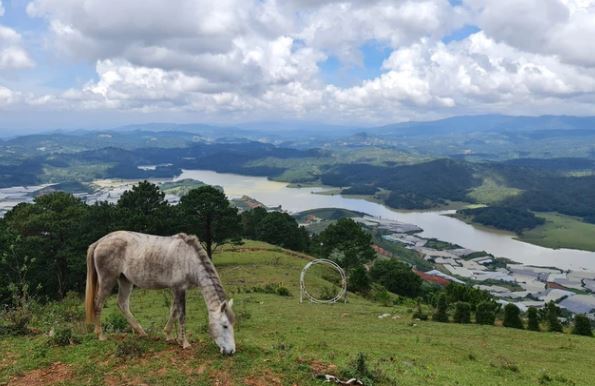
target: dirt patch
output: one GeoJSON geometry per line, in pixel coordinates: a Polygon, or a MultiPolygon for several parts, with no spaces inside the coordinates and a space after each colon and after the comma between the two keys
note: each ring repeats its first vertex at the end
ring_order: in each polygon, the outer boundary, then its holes
{"type": "Polygon", "coordinates": [[[319,360],[312,360],[298,359],[298,363],[300,363],[308,365],[314,374],[317,375],[322,374],[337,375],[337,366],[333,364],[324,362],[319,360]]]}
{"type": "Polygon", "coordinates": [[[213,386],[232,386],[235,384],[234,383],[230,375],[225,371],[213,371],[210,375],[211,381],[213,386]]]}
{"type": "Polygon", "coordinates": [[[57,362],[46,368],[33,370],[19,377],[13,379],[7,384],[10,386],[39,386],[50,385],[68,380],[74,375],[71,366],[60,362],[57,362]]]}
{"type": "Polygon", "coordinates": [[[281,378],[277,375],[269,371],[265,371],[265,373],[261,375],[248,377],[249,378],[244,379],[244,384],[248,386],[278,386],[283,385],[281,378]]]}

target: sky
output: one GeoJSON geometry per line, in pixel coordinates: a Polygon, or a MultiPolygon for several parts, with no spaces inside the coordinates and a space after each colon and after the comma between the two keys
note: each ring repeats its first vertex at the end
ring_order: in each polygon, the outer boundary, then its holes
{"type": "Polygon", "coordinates": [[[0,128],[16,130],[51,128],[99,128],[122,124],[160,121],[226,123],[285,120],[368,126],[410,120],[427,120],[450,116],[495,113],[519,115],[565,114],[572,115],[595,115],[595,0],[427,0],[413,1],[353,0],[349,1],[307,0],[0,0],[0,128]]]}

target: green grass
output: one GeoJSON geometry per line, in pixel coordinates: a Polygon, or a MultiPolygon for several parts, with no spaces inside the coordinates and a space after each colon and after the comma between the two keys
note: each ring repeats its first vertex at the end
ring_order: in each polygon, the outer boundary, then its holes
{"type": "Polygon", "coordinates": [[[483,204],[496,204],[508,198],[513,197],[522,192],[522,190],[506,186],[504,182],[499,177],[493,176],[488,176],[483,179],[482,184],[474,188],[468,195],[471,198],[477,202],[483,204]]]}
{"type": "MultiPolygon", "coordinates": [[[[111,334],[106,342],[98,342],[91,333],[82,335],[81,344],[65,347],[48,346],[45,335],[0,338],[0,385],[38,369],[45,369],[58,362],[69,369],[68,376],[59,380],[65,385],[97,384],[202,385],[323,385],[313,378],[313,368],[324,368],[329,372],[339,372],[350,365],[359,351],[366,354],[369,367],[382,373],[384,379],[377,384],[400,385],[535,385],[552,378],[549,384],[586,385],[591,383],[595,374],[590,358],[595,357],[595,339],[561,334],[528,332],[498,327],[411,321],[412,306],[384,307],[352,295],[347,304],[321,305],[299,303],[298,276],[307,258],[261,243],[250,242],[239,248],[228,248],[215,256],[215,262],[229,294],[233,297],[238,320],[236,327],[237,355],[223,358],[206,333],[206,310],[198,291],[191,291],[188,297],[187,322],[193,347],[187,351],[166,342],[160,331],[166,320],[169,293],[164,291],[135,290],[131,302],[132,310],[151,336],[139,341],[143,354],[139,357],[123,358],[116,355],[117,348],[137,338],[127,334],[111,334]],[[290,289],[291,297],[249,292],[245,289],[278,282],[290,289]],[[377,316],[386,313],[392,316],[381,319],[377,316]]],[[[105,315],[117,311],[113,296],[108,303],[105,315]]],[[[325,284],[323,277],[313,277],[313,281],[325,284]]]]}
{"type": "Polygon", "coordinates": [[[551,248],[571,248],[595,251],[595,224],[591,224],[584,222],[577,218],[556,213],[547,213],[539,212],[535,215],[546,219],[546,223],[531,230],[525,232],[517,238],[523,241],[551,248]]]}

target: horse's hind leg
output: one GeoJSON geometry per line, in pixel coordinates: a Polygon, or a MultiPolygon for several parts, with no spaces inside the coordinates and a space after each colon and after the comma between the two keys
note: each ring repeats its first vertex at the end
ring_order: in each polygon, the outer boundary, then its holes
{"type": "Polygon", "coordinates": [[[94,302],[95,318],[95,334],[98,336],[99,340],[106,340],[107,338],[104,333],[101,324],[101,314],[105,300],[110,294],[115,284],[115,278],[105,277],[108,275],[99,275],[98,280],[98,284],[97,291],[94,302]]]}
{"type": "Polygon", "coordinates": [[[133,288],[133,284],[128,280],[122,276],[118,278],[119,291],[118,292],[118,306],[121,311],[124,315],[130,325],[139,335],[143,336],[147,335],[142,327],[132,314],[130,310],[129,299],[133,288]]]}

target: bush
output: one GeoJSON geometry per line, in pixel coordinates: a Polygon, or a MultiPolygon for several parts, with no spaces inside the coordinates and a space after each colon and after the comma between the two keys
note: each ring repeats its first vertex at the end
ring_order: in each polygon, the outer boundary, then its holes
{"type": "Polygon", "coordinates": [[[365,267],[363,265],[359,265],[351,271],[349,275],[347,284],[349,290],[353,292],[366,293],[370,290],[370,279],[367,272],[365,267]]]}
{"type": "Polygon", "coordinates": [[[5,310],[0,315],[0,335],[25,335],[29,333],[29,325],[33,317],[33,314],[28,306],[18,306],[17,307],[5,310]]]}
{"type": "Polygon", "coordinates": [[[411,271],[411,268],[407,265],[396,260],[377,260],[374,264],[370,271],[370,277],[376,282],[380,283],[389,291],[402,296],[413,297],[420,295],[422,282],[421,278],[411,271]]]}
{"type": "Polygon", "coordinates": [[[74,344],[80,343],[80,339],[73,334],[73,329],[69,326],[62,326],[55,328],[53,333],[50,337],[49,344],[57,346],[66,346],[74,344]]]}
{"type": "Polygon", "coordinates": [[[421,301],[418,297],[416,305],[416,309],[413,314],[412,317],[414,319],[418,319],[424,321],[428,320],[428,316],[425,312],[424,314],[421,303],[421,301]]]}
{"type": "Polygon", "coordinates": [[[373,284],[370,293],[370,298],[374,301],[379,303],[385,306],[390,306],[394,305],[393,299],[390,293],[387,289],[382,286],[378,284],[373,284]]]}
{"type": "Polygon", "coordinates": [[[522,321],[520,317],[520,311],[518,307],[512,303],[508,303],[504,308],[504,317],[503,326],[511,328],[524,329],[522,321]]]}
{"type": "Polygon", "coordinates": [[[488,325],[493,325],[495,321],[496,317],[495,310],[497,305],[492,302],[482,302],[477,305],[476,309],[476,313],[475,315],[477,324],[488,325]]]}
{"type": "Polygon", "coordinates": [[[116,356],[120,358],[137,358],[142,356],[147,351],[145,346],[143,345],[137,340],[135,340],[139,338],[131,338],[119,342],[116,348],[116,356]]]}
{"type": "Polygon", "coordinates": [[[350,364],[348,368],[342,371],[342,375],[347,378],[355,378],[361,381],[365,385],[373,385],[377,382],[381,382],[385,380],[381,373],[377,370],[373,370],[369,368],[365,355],[363,353],[359,352],[354,360],[350,364]]]}
{"type": "Polygon", "coordinates": [[[534,307],[529,307],[528,312],[528,322],[527,329],[533,331],[540,331],[539,320],[538,312],[536,308],[534,307]]]}
{"type": "Polygon", "coordinates": [[[545,308],[548,327],[548,331],[553,332],[563,332],[563,328],[558,318],[561,310],[557,307],[553,301],[550,301],[545,308]]]}
{"type": "Polygon", "coordinates": [[[581,314],[577,314],[574,319],[574,326],[572,330],[572,334],[587,336],[593,336],[592,330],[591,323],[587,316],[581,314]]]}
{"type": "Polygon", "coordinates": [[[455,312],[453,317],[453,321],[457,323],[471,323],[471,307],[469,303],[463,302],[457,302],[455,306],[455,312]]]}
{"type": "Polygon", "coordinates": [[[448,311],[448,304],[447,299],[445,294],[441,294],[438,299],[436,309],[433,315],[432,316],[432,320],[434,321],[447,323],[449,322],[448,311]]]}
{"type": "Polygon", "coordinates": [[[125,332],[130,331],[129,324],[125,317],[120,313],[110,313],[105,320],[105,327],[106,331],[111,332],[125,332]]]}

